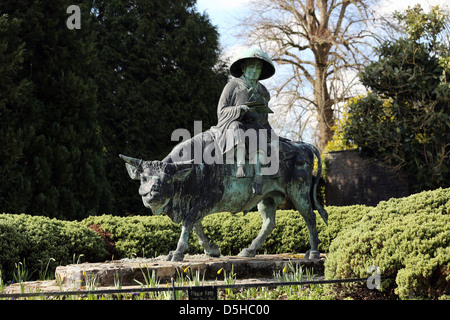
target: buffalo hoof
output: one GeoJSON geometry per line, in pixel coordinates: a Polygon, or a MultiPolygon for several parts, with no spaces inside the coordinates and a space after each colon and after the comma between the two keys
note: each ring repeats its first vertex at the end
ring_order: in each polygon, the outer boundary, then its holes
{"type": "Polygon", "coordinates": [[[168,261],[183,261],[184,257],[184,254],[180,252],[174,251],[170,251],[166,259],[168,261]]]}
{"type": "Polygon", "coordinates": [[[316,250],[308,250],[305,255],[305,259],[318,260],[320,260],[320,252],[316,250]]]}
{"type": "Polygon", "coordinates": [[[214,244],[211,244],[209,250],[204,249],[205,254],[206,254],[212,257],[220,257],[220,250],[218,246],[214,244]]]}
{"type": "Polygon", "coordinates": [[[242,250],[238,255],[238,256],[243,257],[254,257],[256,254],[256,250],[253,250],[246,248],[242,250]]]}

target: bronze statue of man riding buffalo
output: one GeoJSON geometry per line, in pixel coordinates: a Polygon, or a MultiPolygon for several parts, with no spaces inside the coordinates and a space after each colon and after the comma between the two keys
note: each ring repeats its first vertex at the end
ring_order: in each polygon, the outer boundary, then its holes
{"type": "Polygon", "coordinates": [[[182,229],[177,248],[168,255],[167,260],[181,261],[188,250],[189,231],[194,230],[206,254],[217,257],[221,254],[218,246],[212,243],[204,233],[201,220],[207,215],[220,212],[246,212],[257,206],[263,220],[261,230],[249,247],[242,250],[238,256],[253,257],[275,227],[275,216],[278,205],[287,197],[303,217],[309,230],[311,248],[306,254],[306,258],[319,259],[318,246],[320,242],[316,228],[316,217],[313,209],[317,210],[327,224],[328,212],[317,202],[316,193],[321,171],[321,161],[319,152],[314,146],[301,142],[295,142],[276,136],[268,122],[268,115],[271,111],[268,107],[269,94],[267,90],[258,80],[265,79],[275,74],[275,69],[271,61],[265,53],[258,49],[249,49],[233,62],[229,71],[235,78],[228,83],[224,89],[218,105],[218,124],[186,141],[182,142],[174,148],[168,156],[161,161],[147,161],[119,155],[125,161],[128,173],[132,179],[140,180],[139,193],[145,206],[151,209],[155,215],[164,212],[176,223],[182,222],[182,229]],[[195,161],[199,151],[203,156],[206,150],[213,161],[195,161]],[[318,173],[313,176],[314,156],[318,159],[318,173]]]}

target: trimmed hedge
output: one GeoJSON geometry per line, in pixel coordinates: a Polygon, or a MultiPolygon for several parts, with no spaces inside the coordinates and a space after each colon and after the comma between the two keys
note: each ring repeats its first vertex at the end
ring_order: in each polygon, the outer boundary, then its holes
{"type": "MultiPolygon", "coordinates": [[[[367,268],[372,265],[379,266],[383,275],[395,279],[395,293],[402,299],[422,297],[430,299],[450,294],[450,189],[438,189],[434,191],[423,192],[403,199],[393,199],[380,203],[375,209],[370,211],[358,222],[340,233],[333,241],[329,249],[330,253],[325,263],[325,277],[329,279],[357,277],[367,277],[367,268]]],[[[349,285],[344,285],[344,291],[352,287],[349,285]]]]}
{"type": "MultiPolygon", "coordinates": [[[[110,215],[92,216],[80,222],[70,222],[36,216],[4,214],[0,216],[0,267],[4,279],[11,279],[15,264],[25,259],[28,270],[33,271],[39,270],[51,257],[57,261],[50,265],[49,272],[53,272],[57,264],[64,265],[73,262],[73,256],[84,255],[83,261],[97,262],[112,258],[113,253],[115,259],[137,256],[151,257],[167,253],[176,248],[181,230],[181,224],[175,224],[166,216],[145,216],[119,217],[110,215]],[[97,233],[90,229],[94,225],[102,229],[114,243],[114,253],[109,252],[106,243],[97,233]]],[[[243,214],[220,213],[207,216],[203,221],[206,235],[218,245],[223,255],[236,255],[244,248],[249,246],[260,230],[262,222],[259,212],[251,212],[244,216],[243,214]]],[[[273,253],[305,253],[309,248],[309,234],[304,220],[296,210],[278,210],[276,217],[277,226],[265,242],[260,252],[273,253]]],[[[328,207],[329,217],[328,229],[317,213],[317,227],[321,241],[320,250],[326,253],[331,242],[342,229],[359,219],[372,208],[363,206],[351,206],[347,207],[328,207]]],[[[190,254],[203,253],[196,236],[192,232],[189,242],[190,254]]],[[[38,277],[36,272],[33,278],[38,277]]]]}
{"type": "MultiPolygon", "coordinates": [[[[450,189],[440,189],[402,198],[381,202],[377,207],[355,206],[326,208],[329,214],[329,227],[325,225],[317,213],[317,227],[321,241],[319,249],[323,252],[329,252],[325,265],[325,278],[367,277],[367,267],[374,265],[380,267],[382,274],[394,278],[395,293],[404,299],[414,297],[437,298],[450,293],[450,189]]],[[[182,226],[174,223],[166,216],[147,216],[119,217],[107,215],[89,217],[80,222],[70,222],[36,216],[1,214],[0,219],[0,269],[5,280],[11,279],[15,263],[25,260],[28,270],[37,271],[52,257],[57,263],[49,265],[51,273],[58,264],[67,264],[73,262],[73,256],[83,254],[85,261],[96,262],[112,258],[104,240],[89,227],[101,228],[115,246],[114,259],[136,256],[151,257],[175,250],[182,226]]],[[[223,255],[235,255],[243,248],[248,247],[259,231],[262,223],[259,212],[251,212],[246,215],[241,214],[221,213],[208,216],[203,220],[205,232],[219,247],[223,255]]],[[[309,249],[309,236],[307,228],[300,214],[292,210],[278,210],[276,217],[277,226],[265,242],[261,252],[272,253],[302,253],[309,249]]],[[[196,237],[193,233],[189,241],[191,254],[202,252],[196,237]]]]}
{"type": "Polygon", "coordinates": [[[56,219],[51,219],[47,217],[33,216],[22,214],[18,215],[8,214],[0,214],[0,268],[3,278],[9,280],[12,278],[16,263],[25,261],[26,267],[30,272],[34,272],[33,278],[38,277],[37,272],[46,266],[50,258],[56,259],[55,263],[50,263],[48,271],[50,274],[54,271],[57,265],[64,265],[72,262],[74,255],[77,257],[83,253],[85,261],[101,261],[107,258],[108,254],[104,241],[98,234],[75,221],[60,221],[56,219]]]}
{"type": "MultiPolygon", "coordinates": [[[[173,223],[167,216],[147,216],[119,217],[108,215],[85,218],[81,223],[87,226],[98,225],[105,231],[111,234],[111,239],[115,241],[116,258],[130,257],[136,255],[154,256],[161,254],[167,254],[170,250],[175,250],[181,231],[181,225],[173,223]]],[[[210,240],[218,245],[223,255],[236,255],[244,248],[248,247],[259,232],[262,224],[262,219],[259,212],[254,212],[233,214],[225,212],[209,215],[203,219],[203,225],[206,233],[210,240]]],[[[271,254],[288,252],[297,253],[303,253],[310,249],[309,238],[309,232],[303,219],[298,211],[290,210],[278,210],[276,216],[276,227],[266,241],[260,251],[271,254]]],[[[326,252],[331,242],[342,229],[361,219],[364,214],[371,210],[371,207],[357,205],[346,207],[328,207],[329,219],[328,229],[317,213],[317,227],[321,241],[319,249],[326,252]]],[[[195,234],[191,233],[189,241],[189,254],[203,253],[195,234]]]]}
{"type": "Polygon", "coordinates": [[[179,236],[181,232],[181,224],[175,224],[166,216],[142,216],[120,217],[109,215],[102,215],[100,216],[91,216],[81,221],[81,224],[85,226],[99,225],[101,229],[110,234],[110,238],[115,242],[115,254],[114,259],[119,259],[127,257],[140,256],[152,257],[161,254],[166,254],[171,250],[175,250],[179,236]]]}

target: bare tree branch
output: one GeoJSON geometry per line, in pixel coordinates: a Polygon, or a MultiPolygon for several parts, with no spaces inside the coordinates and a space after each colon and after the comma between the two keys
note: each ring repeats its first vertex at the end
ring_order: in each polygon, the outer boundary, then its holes
{"type": "MultiPolygon", "coordinates": [[[[249,31],[246,35],[248,44],[259,45],[271,55],[272,59],[280,65],[292,65],[292,75],[275,89],[278,97],[292,97],[280,100],[284,105],[282,109],[286,112],[291,112],[295,108],[313,108],[313,113],[317,119],[318,123],[320,147],[323,148],[332,136],[332,131],[335,121],[334,110],[338,109],[337,104],[348,98],[349,89],[344,82],[343,76],[347,70],[360,70],[373,52],[373,35],[368,29],[367,22],[374,17],[369,7],[369,1],[375,4],[376,0],[254,0],[252,4],[253,11],[251,16],[240,23],[249,31]],[[312,93],[304,89],[311,88],[312,93]]],[[[299,117],[306,115],[301,112],[295,112],[299,117]]],[[[346,81],[350,86],[355,81],[346,81]]],[[[305,124],[300,118],[296,122],[305,124]]],[[[305,130],[299,130],[299,134],[305,130]]]]}

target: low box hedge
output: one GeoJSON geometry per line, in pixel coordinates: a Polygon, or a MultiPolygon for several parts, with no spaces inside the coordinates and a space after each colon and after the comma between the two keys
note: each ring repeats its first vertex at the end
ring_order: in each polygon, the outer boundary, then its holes
{"type": "MultiPolygon", "coordinates": [[[[396,282],[392,284],[396,293],[401,299],[418,298],[434,299],[450,294],[450,189],[439,189],[432,191],[424,192],[400,199],[393,199],[379,203],[377,207],[363,216],[361,220],[339,233],[330,245],[328,258],[325,263],[325,277],[329,279],[360,277],[368,277],[367,269],[371,266],[378,266],[383,276],[390,277],[396,282]]],[[[343,285],[344,290],[353,289],[351,285],[343,285]]]]}
{"type": "MultiPolygon", "coordinates": [[[[329,253],[325,265],[325,276],[330,279],[368,276],[367,270],[370,265],[379,266],[383,275],[393,278],[396,294],[402,298],[418,297],[437,298],[449,294],[450,272],[450,189],[439,189],[414,195],[409,197],[381,202],[376,208],[359,205],[343,207],[327,207],[330,222],[327,228],[317,213],[317,228],[322,242],[319,247],[320,251],[329,253]]],[[[57,261],[49,267],[52,273],[57,264],[71,264],[74,256],[84,255],[83,261],[96,262],[127,257],[140,256],[151,257],[175,250],[182,226],[174,223],[166,216],[143,216],[121,217],[106,215],[88,217],[80,222],[61,221],[39,216],[0,214],[0,269],[5,280],[11,280],[15,264],[26,259],[27,268],[32,271],[39,270],[51,257],[57,261]]],[[[259,231],[262,221],[258,211],[245,214],[220,213],[207,216],[203,221],[205,232],[219,247],[223,255],[235,255],[243,248],[248,247],[259,231]]],[[[307,228],[300,214],[292,210],[278,210],[276,217],[277,226],[265,242],[261,252],[272,253],[303,253],[309,249],[309,236],[307,228]]],[[[189,241],[191,254],[203,253],[193,233],[189,241]]]]}
{"type": "Polygon", "coordinates": [[[91,216],[81,221],[81,224],[88,227],[97,226],[108,234],[108,238],[114,242],[114,259],[118,259],[138,256],[153,257],[162,254],[167,254],[170,250],[174,250],[177,244],[178,238],[181,232],[181,224],[175,224],[166,216],[141,216],[121,217],[109,215],[103,215],[99,216],[91,216]]]}
{"type": "MultiPolygon", "coordinates": [[[[38,270],[51,258],[57,260],[50,265],[49,272],[53,272],[56,265],[72,263],[74,256],[84,255],[82,261],[97,262],[106,260],[137,256],[153,257],[175,249],[181,230],[181,225],[173,223],[167,216],[143,216],[119,217],[110,215],[92,216],[80,222],[72,221],[62,221],[40,216],[0,214],[0,267],[4,279],[11,279],[15,264],[25,259],[27,268],[32,271],[38,270]]],[[[247,214],[220,213],[207,216],[203,221],[205,232],[220,248],[223,255],[237,255],[241,249],[249,246],[260,230],[262,222],[259,212],[251,212],[247,214]]],[[[265,242],[261,252],[272,253],[305,253],[309,248],[309,236],[307,228],[300,214],[292,210],[278,210],[276,217],[277,226],[265,242]]],[[[319,236],[322,241],[319,248],[322,252],[326,252],[331,242],[341,229],[360,219],[371,208],[363,206],[351,206],[349,207],[327,207],[330,216],[328,229],[317,214],[319,236]]],[[[195,235],[191,234],[189,242],[191,254],[203,252],[195,235]]],[[[37,277],[37,272],[32,276],[37,277]]]]}
{"type": "Polygon", "coordinates": [[[102,261],[108,257],[108,252],[102,238],[95,232],[75,221],[62,221],[39,216],[32,216],[24,214],[17,215],[9,214],[0,214],[0,269],[2,272],[3,279],[11,280],[15,268],[15,264],[21,262],[25,261],[26,268],[33,273],[31,278],[36,279],[38,275],[38,271],[45,268],[50,258],[56,259],[54,263],[49,264],[48,272],[52,273],[57,265],[63,265],[72,263],[74,256],[78,258],[83,253],[83,261],[102,261]]]}
{"type": "MultiPolygon", "coordinates": [[[[150,257],[161,254],[167,254],[170,250],[175,250],[181,231],[181,225],[173,223],[167,216],[149,216],[117,217],[109,215],[87,217],[81,223],[87,226],[98,225],[103,230],[108,233],[115,244],[116,253],[115,257],[119,258],[144,255],[150,257]]],[[[209,215],[203,219],[204,232],[212,241],[218,245],[223,255],[236,255],[244,248],[248,247],[259,232],[262,224],[262,220],[259,212],[250,212],[245,215],[241,213],[235,214],[225,212],[209,215]]],[[[278,210],[276,216],[276,227],[266,241],[260,251],[271,254],[290,252],[295,253],[303,253],[310,249],[308,230],[304,221],[299,212],[292,210],[278,210]]],[[[317,228],[322,242],[319,247],[321,251],[326,252],[331,242],[342,229],[361,219],[372,208],[360,205],[345,207],[328,207],[329,217],[329,224],[327,228],[317,213],[317,228]]],[[[189,241],[189,254],[204,253],[195,236],[192,232],[189,241]]]]}

